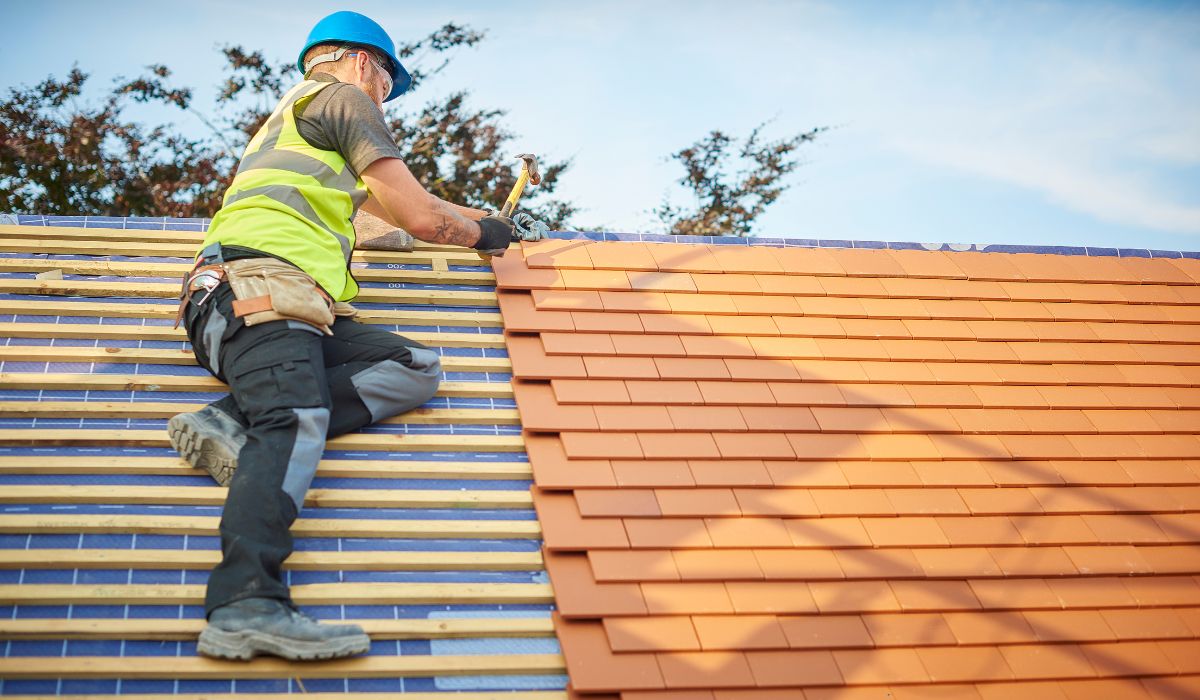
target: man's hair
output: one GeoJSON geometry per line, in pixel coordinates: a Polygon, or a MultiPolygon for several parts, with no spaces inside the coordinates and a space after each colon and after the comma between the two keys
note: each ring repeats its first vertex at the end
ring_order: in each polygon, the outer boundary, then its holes
{"type": "MultiPolygon", "coordinates": [[[[347,44],[326,43],[315,45],[305,52],[302,63],[306,66],[310,60],[323,54],[333,53],[343,48],[348,48],[365,51],[380,65],[385,67],[390,65],[390,61],[372,48],[347,44]]],[[[305,77],[318,70],[326,72],[334,70],[343,65],[345,61],[352,60],[349,56],[344,56],[335,62],[320,63],[305,73],[305,77]]]]}

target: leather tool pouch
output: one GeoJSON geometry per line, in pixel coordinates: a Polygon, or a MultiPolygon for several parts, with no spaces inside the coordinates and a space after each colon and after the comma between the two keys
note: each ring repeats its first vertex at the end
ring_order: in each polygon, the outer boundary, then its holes
{"type": "Polygon", "coordinates": [[[347,302],[334,302],[333,312],[336,317],[343,317],[352,318],[358,315],[358,309],[347,302]]]}
{"type": "Polygon", "coordinates": [[[297,268],[274,258],[248,258],[226,262],[223,266],[235,298],[232,306],[235,316],[241,318],[247,327],[274,320],[294,320],[303,322],[315,327],[328,335],[332,335],[331,325],[334,321],[334,304],[330,298],[310,276],[297,268]]]}

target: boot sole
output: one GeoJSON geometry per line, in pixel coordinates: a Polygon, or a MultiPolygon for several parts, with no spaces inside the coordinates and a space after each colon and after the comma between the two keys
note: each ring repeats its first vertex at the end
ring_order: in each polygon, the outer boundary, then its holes
{"type": "Polygon", "coordinates": [[[202,422],[196,421],[189,413],[172,417],[168,423],[168,434],[170,443],[178,453],[194,467],[203,469],[221,486],[229,486],[237,467],[237,452],[232,451],[226,441],[215,435],[202,422]]]}
{"type": "Polygon", "coordinates": [[[322,641],[299,640],[271,635],[257,630],[227,631],[209,625],[200,634],[198,642],[198,652],[207,657],[235,660],[249,660],[260,654],[266,654],[290,660],[318,660],[340,658],[365,654],[370,649],[370,638],[365,634],[348,636],[322,641]]]}

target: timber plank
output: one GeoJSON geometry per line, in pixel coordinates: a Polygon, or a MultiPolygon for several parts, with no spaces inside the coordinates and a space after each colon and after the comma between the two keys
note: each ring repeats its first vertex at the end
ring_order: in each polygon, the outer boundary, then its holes
{"type": "MultiPolygon", "coordinates": [[[[0,239],[37,237],[46,239],[89,240],[141,242],[189,243],[199,247],[206,235],[206,231],[160,229],[53,226],[41,226],[0,224],[0,239]]],[[[464,249],[460,246],[431,243],[415,239],[414,249],[425,251],[460,251],[464,249]]]]}
{"type": "MultiPolygon", "coordinates": [[[[291,586],[291,594],[296,603],[302,605],[339,605],[546,604],[554,602],[550,584],[533,583],[323,583],[291,586]]],[[[127,585],[85,585],[61,584],[0,585],[0,605],[62,605],[81,604],[196,605],[203,604],[205,592],[204,585],[131,584],[127,585]]]]}
{"type": "MultiPolygon", "coordinates": [[[[178,283],[136,282],[120,282],[7,278],[0,280],[0,293],[92,297],[171,298],[178,298],[180,287],[178,283]]],[[[497,303],[495,291],[479,291],[404,289],[396,289],[376,287],[363,287],[356,299],[363,302],[378,302],[404,304],[482,306],[495,307],[497,303]]]]}
{"type": "MultiPolygon", "coordinates": [[[[438,462],[370,460],[326,460],[321,461],[316,475],[322,477],[390,478],[397,479],[528,479],[532,476],[529,462],[438,462]]],[[[129,474],[196,475],[204,473],[180,458],[172,457],[111,457],[91,455],[53,456],[32,455],[28,456],[0,456],[0,473],[11,474],[129,474]]]]}
{"type": "MultiPolygon", "coordinates": [[[[94,302],[63,299],[0,299],[0,314],[103,317],[112,318],[141,318],[174,319],[177,308],[175,304],[134,303],[118,302],[94,302]]],[[[430,325],[476,327],[503,327],[500,313],[488,311],[470,311],[456,312],[395,309],[358,308],[357,320],[369,323],[408,325],[430,325]]]]}
{"type": "Polygon", "coordinates": [[[13,679],[54,678],[128,679],[226,679],[412,677],[467,675],[532,674],[565,674],[564,660],[559,654],[522,655],[405,656],[365,656],[349,659],[298,664],[280,659],[261,658],[252,663],[213,660],[201,657],[86,657],[44,658],[32,657],[0,659],[0,677],[13,679]]]}
{"type": "MultiPolygon", "coordinates": [[[[7,252],[25,253],[104,256],[117,255],[139,257],[158,257],[194,259],[198,245],[187,243],[61,239],[27,238],[5,238],[1,247],[7,252]]],[[[431,264],[435,260],[445,260],[448,264],[470,266],[486,266],[475,251],[463,248],[456,248],[448,251],[417,249],[410,253],[379,251],[356,250],[352,256],[352,262],[366,262],[412,264],[431,264]]],[[[36,232],[30,230],[30,235],[37,236],[36,232]]]]}
{"type": "MultiPolygon", "coordinates": [[[[539,522],[519,520],[428,520],[336,519],[305,518],[301,516],[292,527],[292,535],[299,537],[332,537],[439,539],[473,538],[490,539],[537,539],[541,533],[539,522]]],[[[217,535],[217,516],[180,516],[54,513],[50,514],[0,514],[0,534],[97,534],[101,533],[118,534],[217,535]]]]}
{"type": "MultiPolygon", "coordinates": [[[[193,641],[206,624],[202,619],[51,619],[0,620],[0,639],[114,639],[180,641],[193,641]]],[[[376,640],[465,638],[478,637],[548,637],[554,634],[551,618],[462,618],[412,619],[362,619],[354,621],[376,640]]]]}
{"type": "MultiPolygon", "coordinates": [[[[455,691],[453,700],[571,700],[566,691],[455,691]]],[[[214,700],[213,694],[137,694],[134,700],[214,700]]],[[[23,695],[21,700],[112,700],[114,695],[23,695]]],[[[444,691],[434,691],[432,692],[407,692],[403,694],[404,700],[446,700],[444,691]]],[[[236,696],[239,700],[280,700],[280,693],[250,693],[238,692],[236,696]]],[[[348,696],[344,693],[305,693],[303,697],[307,700],[345,700],[348,696]]],[[[395,693],[380,692],[357,692],[353,697],[383,700],[390,700],[395,697],[395,693]]]]}
{"type": "MultiPolygon", "coordinates": [[[[35,273],[60,269],[64,274],[98,276],[181,278],[193,268],[190,263],[127,262],[104,260],[75,260],[36,258],[8,258],[0,260],[0,273],[35,273]]],[[[430,284],[490,285],[496,281],[492,272],[472,272],[450,271],[443,260],[438,260],[444,269],[418,270],[366,268],[352,268],[353,274],[359,281],[430,284]]]]}
{"type": "MultiPolygon", "coordinates": [[[[333,552],[329,551],[298,551],[289,556],[284,566],[293,570],[316,571],[356,570],[363,571],[412,571],[449,570],[530,571],[544,569],[540,552],[376,551],[333,552]]],[[[210,569],[220,561],[220,552],[215,550],[111,549],[40,549],[30,550],[2,549],[0,553],[0,569],[21,569],[36,564],[37,568],[56,569],[146,569],[153,570],[210,569]]]]}
{"type": "MultiPolygon", "coordinates": [[[[91,347],[86,348],[66,346],[35,346],[9,345],[0,347],[0,361],[76,363],[80,362],[165,364],[178,365],[195,365],[196,361],[192,351],[148,348],[91,347]]],[[[442,356],[441,362],[443,371],[511,373],[511,363],[510,358],[442,356]]]]}
{"type": "MultiPolygon", "coordinates": [[[[0,504],[111,504],[134,505],[223,505],[229,489],[216,486],[157,486],[57,485],[49,486],[9,484],[0,491],[0,504]]],[[[308,490],[304,504],[309,507],[352,508],[505,509],[532,508],[530,491],[490,490],[446,490],[328,489],[316,488],[308,490]]]]}
{"type": "MultiPolygon", "coordinates": [[[[368,433],[355,433],[334,438],[327,442],[327,448],[396,451],[473,451],[518,452],[524,450],[524,439],[518,435],[396,434],[368,433]]],[[[48,446],[55,445],[112,445],[165,447],[170,445],[165,430],[111,430],[97,429],[75,430],[43,429],[0,429],[0,445],[48,446]]]]}
{"type": "MultiPolygon", "coordinates": [[[[206,404],[197,403],[149,402],[130,403],[126,402],[99,402],[43,401],[34,403],[19,401],[0,401],[0,417],[79,418],[113,418],[166,419],[181,413],[201,410],[206,404]]],[[[520,421],[516,409],[452,409],[419,408],[378,422],[385,424],[488,425],[518,425],[520,421]]]]}
{"type": "MultiPolygon", "coordinates": [[[[185,329],[167,326],[127,324],[74,324],[40,323],[0,323],[0,337],[27,338],[51,338],[124,340],[187,341],[185,329]]],[[[436,347],[460,347],[501,349],[505,347],[503,336],[497,333],[466,333],[410,332],[397,333],[415,341],[436,347]]]]}
{"type": "MultiPolygon", "coordinates": [[[[212,376],[126,375],[47,373],[48,374],[0,372],[0,386],[10,389],[49,390],[74,390],[200,392],[224,392],[227,386],[212,376]]],[[[513,390],[510,382],[452,382],[444,381],[439,384],[437,396],[448,397],[491,398],[512,398],[513,390]]]]}

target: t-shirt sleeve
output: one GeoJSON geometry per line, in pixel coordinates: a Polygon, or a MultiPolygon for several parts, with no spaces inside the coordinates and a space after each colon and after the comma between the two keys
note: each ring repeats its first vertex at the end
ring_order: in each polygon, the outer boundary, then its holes
{"type": "Polygon", "coordinates": [[[352,85],[344,84],[333,84],[319,92],[312,100],[298,108],[295,114],[300,135],[314,147],[339,152],[352,170],[359,175],[376,160],[389,157],[400,158],[401,154],[381,111],[367,95],[352,85]]]}

